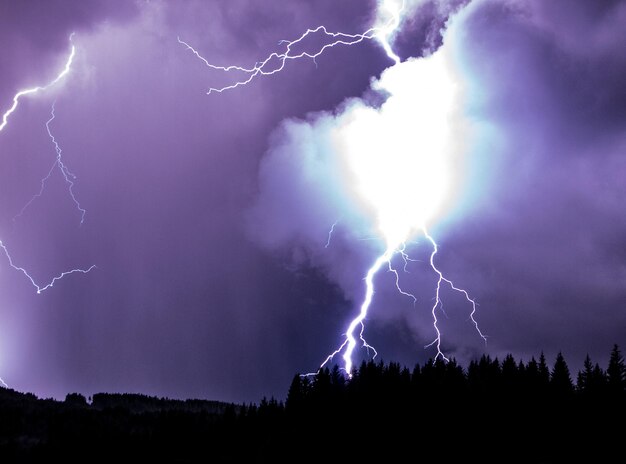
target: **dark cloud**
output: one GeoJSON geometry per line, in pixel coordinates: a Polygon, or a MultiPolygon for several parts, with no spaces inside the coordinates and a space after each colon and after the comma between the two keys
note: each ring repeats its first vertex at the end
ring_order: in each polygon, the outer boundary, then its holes
{"type": "MultiPolygon", "coordinates": [[[[296,274],[250,241],[243,219],[257,188],[258,163],[267,146],[269,133],[284,118],[335,105],[348,95],[360,94],[389,61],[378,47],[368,45],[291,65],[273,79],[261,79],[240,91],[207,97],[205,89],[223,76],[210,72],[175,40],[179,34],[217,62],[250,64],[275,47],[279,39],[296,36],[307,28],[327,21],[358,30],[368,13],[356,0],[336,18],[330,2],[319,2],[320,9],[296,1],[285,8],[267,2],[156,4],[143,5],[134,21],[102,23],[99,28],[75,37],[79,51],[73,72],[61,90],[26,100],[2,134],[3,171],[2,237],[18,261],[42,281],[62,269],[95,263],[99,268],[87,277],[65,281],[45,295],[36,295],[19,274],[6,272],[5,289],[13,287],[19,296],[4,295],[3,378],[16,387],[61,396],[68,390],[141,390],[158,394],[256,400],[262,395],[280,394],[294,371],[314,367],[323,353],[319,348],[333,345],[347,305],[334,285],[318,273],[303,270],[296,274]],[[55,154],[44,128],[54,97],[58,116],[51,127],[64,151],[65,160],[78,178],[75,190],[88,214],[82,228],[58,174],[53,177],[44,195],[15,224],[11,220],[38,187],[55,154]],[[252,28],[256,15],[268,22],[259,32],[252,28]],[[224,33],[214,39],[215,27],[224,33]]],[[[30,60],[21,56],[20,65],[29,69],[30,60]]]]}
{"type": "Polygon", "coordinates": [[[618,199],[624,197],[624,148],[623,87],[619,83],[626,75],[615,38],[623,32],[613,27],[614,16],[622,11],[625,3],[607,2],[592,8],[587,2],[555,2],[549,6],[542,2],[478,2],[466,14],[457,44],[467,66],[474,116],[496,127],[503,145],[492,145],[499,168],[490,194],[485,199],[483,211],[451,232],[448,238],[460,254],[446,265],[477,281],[472,287],[480,291],[486,330],[495,337],[490,341],[504,351],[536,352],[540,347],[553,353],[561,348],[581,358],[587,350],[598,356],[607,350],[611,340],[623,343],[624,269],[621,250],[626,236],[626,224],[618,199]],[[604,41],[595,39],[600,32],[612,30],[604,41]]]}
{"type": "Polygon", "coordinates": [[[410,12],[402,24],[402,28],[394,39],[394,48],[401,58],[417,57],[427,55],[433,52],[441,46],[447,22],[458,11],[467,4],[469,0],[425,0],[427,1],[407,2],[407,8],[410,12]]]}

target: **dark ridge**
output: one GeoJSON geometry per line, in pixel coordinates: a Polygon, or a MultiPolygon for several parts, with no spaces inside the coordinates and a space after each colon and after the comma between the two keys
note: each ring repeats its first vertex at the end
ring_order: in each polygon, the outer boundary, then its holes
{"type": "Polygon", "coordinates": [[[104,410],[108,408],[119,408],[134,413],[171,411],[204,412],[211,414],[223,414],[228,407],[233,407],[237,410],[239,406],[223,402],[193,399],[181,400],[176,400],[165,398],[152,397],[140,394],[121,394],[100,393],[93,395],[91,406],[95,409],[100,410],[104,410]]]}
{"type": "Polygon", "coordinates": [[[349,377],[338,368],[324,369],[313,377],[294,376],[284,404],[274,399],[263,399],[259,404],[239,405],[210,401],[161,399],[138,394],[97,394],[89,401],[77,392],[67,395],[65,401],[46,400],[0,387],[0,462],[197,462],[293,462],[314,460],[364,462],[456,462],[509,463],[624,462],[623,439],[626,432],[626,365],[618,347],[614,346],[606,370],[587,357],[574,382],[562,353],[550,366],[543,355],[524,363],[509,355],[502,360],[485,356],[463,368],[455,361],[432,361],[409,370],[397,363],[363,362],[349,377]]]}

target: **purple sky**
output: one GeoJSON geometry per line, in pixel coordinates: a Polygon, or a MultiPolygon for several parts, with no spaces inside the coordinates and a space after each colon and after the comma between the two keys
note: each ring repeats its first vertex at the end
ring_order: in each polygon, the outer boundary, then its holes
{"type": "MultiPolygon", "coordinates": [[[[16,90],[46,82],[56,75],[67,57],[71,31],[78,55],[63,85],[22,101],[0,138],[0,236],[17,262],[43,282],[67,268],[98,266],[90,275],[71,276],[40,296],[25,278],[0,259],[0,376],[13,388],[61,398],[67,391],[137,391],[160,395],[250,401],[267,394],[282,397],[294,372],[312,371],[337,344],[361,297],[363,276],[381,248],[363,231],[339,223],[330,246],[325,248],[328,230],[342,212],[320,184],[313,189],[305,182],[308,166],[296,160],[305,145],[288,127],[317,128],[349,98],[361,97],[372,105],[382,98],[370,91],[370,82],[392,64],[376,41],[330,50],[316,60],[291,61],[282,72],[226,93],[206,95],[207,88],[227,84],[224,74],[210,71],[176,40],[179,35],[217,64],[251,65],[275,49],[279,40],[298,37],[306,28],[324,24],[331,30],[359,33],[371,26],[377,2],[358,0],[255,0],[161,2],[40,0],[0,1],[0,113],[8,109],[16,90]],[[58,172],[53,175],[44,194],[20,218],[12,219],[38,189],[56,154],[44,127],[56,99],[56,119],[51,125],[69,168],[77,175],[75,193],[87,211],[83,226],[58,172]],[[280,152],[290,146],[293,163],[282,163],[280,152]]],[[[468,322],[468,308],[456,294],[445,294],[444,351],[464,361],[486,352],[496,356],[511,352],[526,359],[544,350],[549,357],[561,349],[574,368],[586,353],[603,362],[613,342],[626,346],[626,178],[626,0],[473,0],[448,22],[448,16],[462,1],[427,2],[410,15],[395,43],[402,59],[428,54],[443,43],[454,55],[466,94],[460,104],[476,135],[466,146],[459,190],[452,205],[432,230],[440,245],[439,266],[481,304],[477,317],[489,340],[486,348],[468,322]]],[[[434,338],[428,312],[436,276],[422,263],[415,263],[403,281],[420,298],[417,305],[394,292],[392,276],[381,273],[367,328],[368,339],[385,359],[412,364],[435,355],[423,346],[434,338]]],[[[429,251],[421,241],[412,251],[415,258],[425,260],[429,251]]]]}

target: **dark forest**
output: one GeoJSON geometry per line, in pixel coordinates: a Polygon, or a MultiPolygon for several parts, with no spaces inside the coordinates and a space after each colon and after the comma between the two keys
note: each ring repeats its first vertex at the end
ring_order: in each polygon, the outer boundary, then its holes
{"type": "Polygon", "coordinates": [[[97,394],[89,399],[78,393],[68,394],[65,401],[44,400],[8,389],[0,389],[0,462],[120,462],[125,461],[192,462],[293,462],[323,459],[330,462],[346,460],[421,462],[520,462],[541,463],[564,462],[625,462],[624,446],[626,407],[626,367],[618,345],[613,348],[606,370],[587,357],[583,368],[574,379],[562,354],[550,365],[543,355],[524,363],[508,355],[502,361],[485,356],[464,368],[455,361],[433,361],[409,369],[393,362],[362,362],[349,379],[339,368],[323,369],[313,377],[295,376],[284,401],[264,399],[257,404],[236,405],[213,401],[160,399],[136,394],[97,394]]]}

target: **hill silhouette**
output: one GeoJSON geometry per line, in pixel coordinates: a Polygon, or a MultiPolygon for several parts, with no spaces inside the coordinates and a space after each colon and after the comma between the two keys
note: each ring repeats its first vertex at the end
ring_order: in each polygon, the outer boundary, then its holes
{"type": "Polygon", "coordinates": [[[614,346],[606,370],[587,358],[575,382],[561,353],[550,367],[543,355],[524,363],[508,355],[502,360],[485,356],[463,368],[455,361],[431,361],[410,370],[396,363],[364,362],[349,377],[337,367],[322,370],[314,376],[294,376],[284,402],[264,398],[259,404],[239,405],[211,401],[163,399],[136,394],[97,394],[89,401],[79,393],[68,394],[65,401],[43,400],[33,395],[0,388],[0,458],[2,462],[124,462],[129,461],[182,462],[293,462],[323,459],[332,462],[340,460],[422,462],[454,462],[458,461],[554,463],[561,462],[624,462],[625,458],[626,368],[618,346],[614,346]]]}

